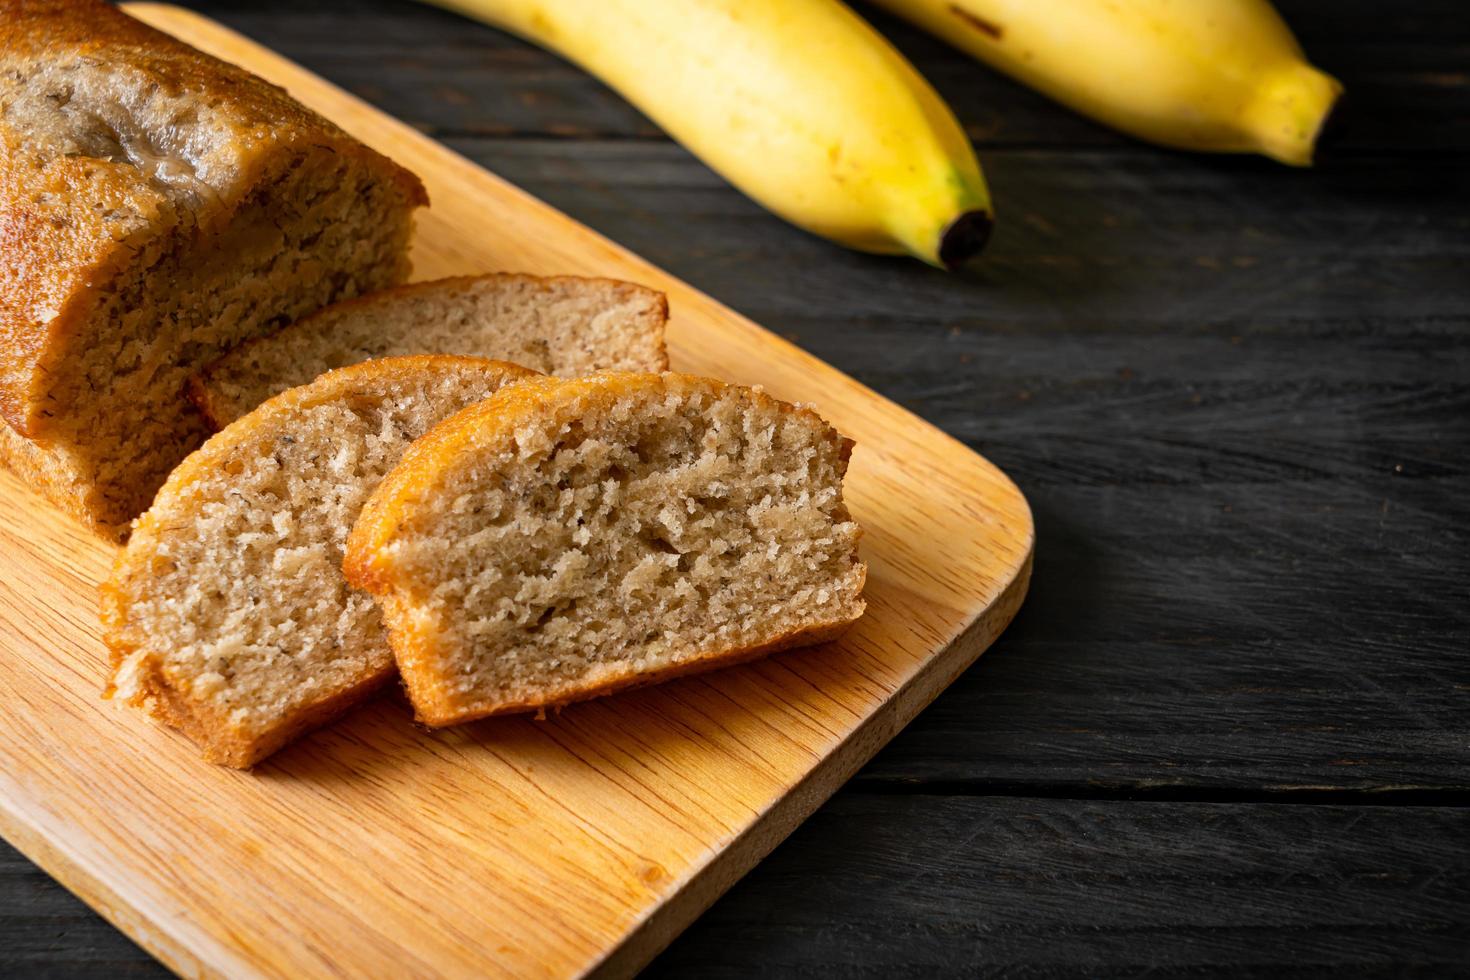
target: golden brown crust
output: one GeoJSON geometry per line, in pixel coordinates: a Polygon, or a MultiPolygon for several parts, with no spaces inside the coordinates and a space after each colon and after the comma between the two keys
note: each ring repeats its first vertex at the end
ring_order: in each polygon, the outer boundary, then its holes
{"type": "MultiPolygon", "coordinates": [[[[248,769],[298,738],[332,722],[354,707],[370,699],[390,683],[398,672],[392,667],[380,671],[292,716],[287,722],[255,738],[241,738],[233,733],[227,719],[203,705],[182,697],[157,664],[149,660],[140,665],[135,692],[125,700],[131,705],[140,708],[161,723],[178,730],[199,746],[205,761],[237,769],[248,769]]],[[[112,696],[113,690],[110,684],[105,696],[112,696]]]]}
{"type": "Polygon", "coordinates": [[[547,691],[539,698],[471,708],[456,706],[443,697],[441,678],[424,666],[422,657],[416,657],[412,649],[415,635],[402,619],[395,621],[387,615],[385,605],[385,619],[389,627],[389,641],[399,666],[399,672],[414,708],[416,721],[433,728],[451,726],[497,715],[520,713],[562,706],[753,661],[785,650],[829,642],[840,637],[856,622],[856,618],[815,625],[786,633],[764,644],[689,654],[679,662],[659,669],[641,671],[629,668],[619,673],[606,675],[591,683],[583,681],[547,691]]]}
{"type": "Polygon", "coordinates": [[[185,733],[200,745],[209,761],[239,768],[247,768],[303,733],[321,726],[371,695],[394,675],[392,670],[367,677],[272,724],[266,731],[246,735],[208,705],[188,698],[184,685],[174,681],[161,666],[163,651],[149,647],[149,638],[129,620],[129,608],[133,595],[149,581],[156,540],[174,517],[164,501],[185,500],[193,483],[215,476],[238,446],[277,425],[283,412],[348,398],[367,384],[423,377],[425,373],[464,368],[492,370],[512,378],[531,377],[533,372],[517,365],[483,359],[440,355],[422,355],[364,362],[326,374],[310,385],[285,391],[213,437],[174,470],[151,509],[135,522],[132,545],[118,553],[111,575],[99,588],[100,617],[111,666],[105,697],[117,695],[185,733]]]}
{"type": "MultiPolygon", "coordinates": [[[[549,290],[563,283],[596,283],[622,288],[643,295],[658,306],[657,320],[661,329],[668,319],[669,309],[665,293],[635,283],[603,277],[552,276],[547,277],[516,273],[493,273],[484,275],[452,277],[399,285],[335,303],[273,333],[251,339],[191,376],[187,382],[186,395],[201,412],[212,427],[218,430],[225,414],[213,400],[212,380],[250,353],[251,348],[280,340],[282,336],[298,330],[310,331],[346,312],[367,311],[391,306],[455,287],[468,287],[487,280],[517,280],[538,282],[549,290]]],[[[667,350],[660,341],[658,348],[660,362],[652,370],[663,371],[668,367],[667,350]]]]}
{"type": "MultiPolygon", "coordinates": [[[[759,658],[784,649],[830,641],[843,633],[857,618],[814,624],[782,634],[761,645],[689,653],[673,665],[651,671],[629,668],[588,679],[584,677],[545,691],[534,699],[483,706],[460,705],[446,695],[438,669],[437,638],[423,619],[414,616],[399,597],[390,545],[421,500],[433,494],[447,466],[454,460],[515,439],[517,428],[550,418],[580,416],[590,403],[606,403],[640,390],[718,394],[735,386],[709,378],[678,374],[611,373],[569,380],[537,376],[503,388],[488,400],[459,411],[415,442],[368,500],[349,537],[342,568],[349,584],[377,595],[389,633],[389,641],[418,720],[435,728],[495,715],[556,706],[759,658]]],[[[786,413],[807,415],[819,423],[838,441],[844,470],[853,445],[810,409],[782,402],[756,390],[748,390],[750,397],[786,413]]]]}

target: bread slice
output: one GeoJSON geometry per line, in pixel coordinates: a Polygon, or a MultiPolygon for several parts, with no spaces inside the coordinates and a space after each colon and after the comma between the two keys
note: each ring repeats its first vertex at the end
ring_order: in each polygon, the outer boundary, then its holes
{"type": "Polygon", "coordinates": [[[172,474],[153,505],[139,520],[102,593],[102,619],[113,666],[111,694],[149,710],[199,743],[209,761],[246,768],[311,728],[326,723],[393,677],[393,659],[372,598],[349,589],[340,569],[346,537],[364,501],[413,440],[440,420],[532,372],[515,365],[471,358],[424,356],[373,361],[331,373],[269,401],[210,439],[172,474]]]}
{"type": "Polygon", "coordinates": [[[222,427],[278,392],[307,382],[322,372],[372,358],[425,353],[457,354],[511,361],[548,374],[572,377],[606,370],[661,371],[668,367],[664,344],[667,303],[662,293],[634,284],[606,279],[495,274],[405,285],[334,305],[273,334],[242,345],[191,378],[189,394],[215,427],[222,427]]]}
{"type": "Polygon", "coordinates": [[[399,669],[421,722],[438,727],[494,714],[556,705],[836,637],[862,614],[866,570],[856,554],[860,530],[843,504],[842,485],[851,445],[811,410],[782,403],[756,390],[678,374],[609,374],[568,381],[540,378],[517,384],[445,421],[416,443],[374,493],[352,532],[344,565],[348,581],[380,597],[399,669]]]}
{"type": "Polygon", "coordinates": [[[427,200],[418,178],[297,103],[283,90],[140,23],[99,0],[0,1],[0,457],[59,506],[107,538],[120,538],[170,472],[209,433],[202,419],[180,395],[188,375],[248,338],[269,332],[331,302],[405,280],[412,211],[427,200]]]}

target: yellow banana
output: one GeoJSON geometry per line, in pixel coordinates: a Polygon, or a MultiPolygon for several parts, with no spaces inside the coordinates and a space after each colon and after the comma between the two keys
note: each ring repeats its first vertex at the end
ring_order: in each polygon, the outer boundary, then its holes
{"type": "Polygon", "coordinates": [[[881,6],[926,28],[965,51],[1080,112],[1140,138],[1179,148],[1224,152],[1259,152],[1289,165],[1310,166],[1318,133],[1343,89],[1337,80],[1308,64],[1293,35],[1267,0],[876,0],[881,6]]]}
{"type": "Polygon", "coordinates": [[[951,111],[901,54],[838,0],[429,0],[521,36],[561,54],[611,85],[719,173],[763,206],[803,228],[863,251],[911,254],[935,265],[952,266],[981,250],[992,224],[989,195],[972,147],[951,111]]]}

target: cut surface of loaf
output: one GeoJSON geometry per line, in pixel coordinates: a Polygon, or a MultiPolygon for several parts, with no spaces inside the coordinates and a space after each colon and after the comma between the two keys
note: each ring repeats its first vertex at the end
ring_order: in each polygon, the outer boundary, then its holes
{"type": "Polygon", "coordinates": [[[102,591],[103,634],[113,656],[112,693],[184,731],[201,745],[209,761],[247,767],[306,731],[330,720],[393,677],[392,655],[372,598],[349,588],[340,569],[346,537],[362,505],[412,441],[444,418],[533,373],[516,365],[471,358],[426,356],[378,360],[328,373],[311,384],[282,394],[215,435],[176,470],[140,520],[102,591]]]}
{"type": "Polygon", "coordinates": [[[438,727],[497,713],[546,707],[835,637],[862,614],[866,570],[856,554],[860,531],[842,501],[842,484],[851,444],[812,411],[782,403],[755,390],[677,374],[609,374],[574,380],[532,378],[452,417],[415,444],[378,488],[352,531],[345,564],[348,580],[380,597],[399,669],[421,722],[438,727]]]}
{"type": "Polygon", "coordinates": [[[337,299],[391,285],[406,278],[411,211],[427,199],[417,178],[295,102],[284,91],[141,24],[100,0],[0,0],[0,456],[57,504],[105,536],[117,538],[148,503],[168,472],[209,433],[202,419],[181,394],[188,375],[247,338],[273,330],[337,299]]]}
{"type": "Polygon", "coordinates": [[[547,374],[574,376],[603,371],[664,371],[668,366],[664,343],[667,302],[662,293],[630,283],[606,279],[492,274],[409,284],[333,305],[273,334],[243,344],[190,379],[190,396],[212,424],[220,428],[280,391],[306,383],[324,371],[379,357],[434,353],[484,357],[514,362],[547,374]]]}

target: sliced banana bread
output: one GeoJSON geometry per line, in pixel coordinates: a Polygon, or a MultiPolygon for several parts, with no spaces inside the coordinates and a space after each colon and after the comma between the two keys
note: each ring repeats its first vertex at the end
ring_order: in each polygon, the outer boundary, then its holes
{"type": "Polygon", "coordinates": [[[373,599],[348,587],[340,570],[346,537],[364,501],[413,440],[440,420],[533,372],[515,365],[472,358],[423,356],[378,360],[336,371],[267,402],[210,439],[175,471],[136,526],[102,592],[102,619],[113,662],[111,692],[179,728],[201,745],[209,761],[246,768],[311,728],[326,723],[393,677],[393,659],[373,599]]]}
{"type": "Polygon", "coordinates": [[[0,463],[8,463],[64,510],[114,540],[149,502],[169,472],[209,434],[203,420],[180,395],[188,375],[248,338],[269,332],[337,299],[395,284],[407,276],[411,210],[427,201],[418,178],[294,101],[285,91],[154,30],[98,0],[0,0],[0,463]]]}
{"type": "Polygon", "coordinates": [[[401,674],[421,722],[435,726],[567,702],[835,637],[862,614],[866,570],[856,554],[860,532],[842,501],[842,482],[852,445],[812,411],[780,402],[759,391],[681,374],[609,374],[568,381],[540,377],[510,387],[440,424],[412,447],[374,493],[352,532],[344,565],[348,581],[379,596],[401,674]]]}
{"type": "Polygon", "coordinates": [[[428,353],[454,354],[506,360],[549,374],[574,377],[600,371],[662,371],[668,367],[664,344],[667,303],[663,294],[638,285],[607,279],[496,274],[410,284],[333,305],[269,336],[247,342],[191,378],[190,396],[214,425],[220,428],[280,391],[303,384],[324,371],[379,357],[428,353]]]}

